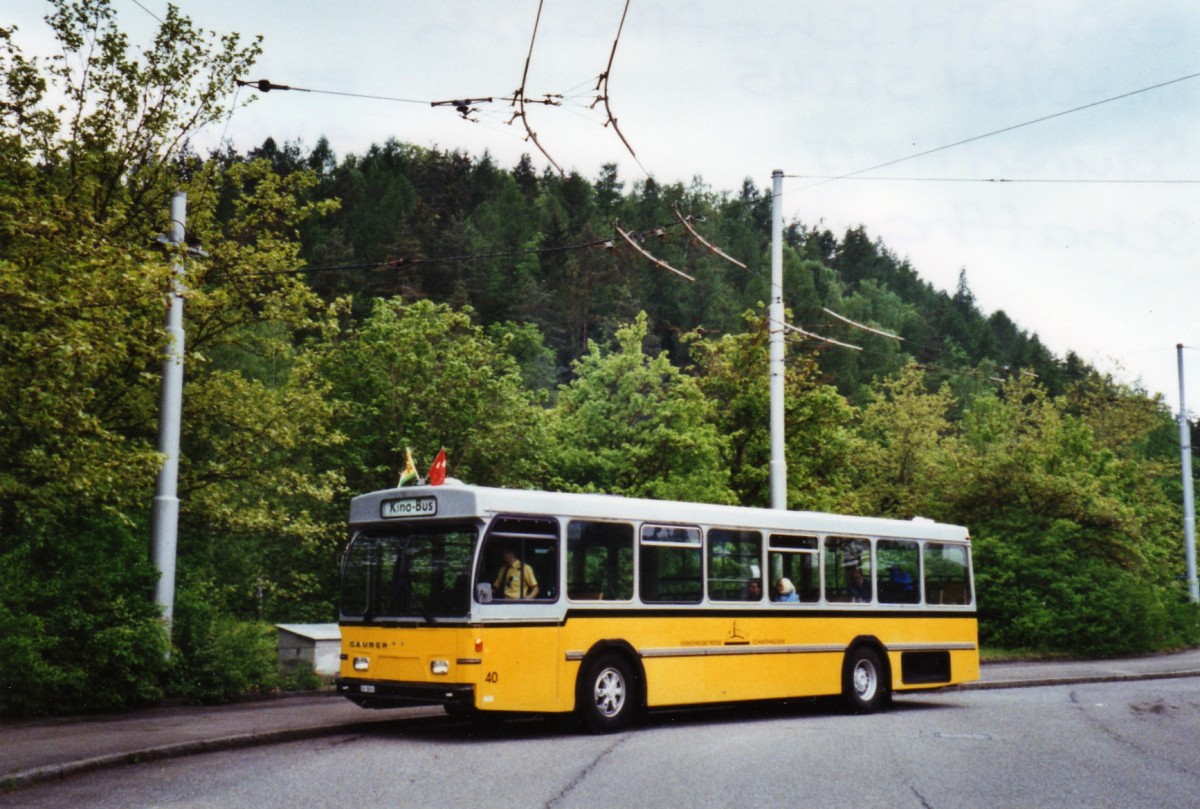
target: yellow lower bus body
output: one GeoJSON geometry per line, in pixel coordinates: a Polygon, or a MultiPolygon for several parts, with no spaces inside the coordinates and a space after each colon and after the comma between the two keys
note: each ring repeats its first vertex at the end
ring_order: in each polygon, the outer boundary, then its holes
{"type": "Polygon", "coordinates": [[[649,614],[592,616],[580,610],[561,623],[506,625],[502,623],[463,625],[428,624],[402,627],[342,626],[342,660],[338,687],[341,694],[369,708],[416,702],[456,705],[479,710],[561,713],[575,710],[580,668],[600,650],[624,657],[635,674],[641,705],[647,708],[695,704],[837,695],[844,691],[844,666],[849,650],[865,645],[873,649],[885,667],[886,682],[894,692],[942,687],[978,679],[977,622],[972,614],[774,616],[757,614],[683,617],[649,614]]]}

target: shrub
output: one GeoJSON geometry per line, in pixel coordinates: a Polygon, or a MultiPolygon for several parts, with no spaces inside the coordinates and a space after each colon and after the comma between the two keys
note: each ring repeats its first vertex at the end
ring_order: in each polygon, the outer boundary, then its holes
{"type": "Polygon", "coordinates": [[[173,696],[205,703],[230,701],[244,696],[269,692],[278,689],[281,683],[274,627],[264,622],[244,621],[218,613],[203,591],[181,590],[177,595],[173,634],[176,649],[172,659],[170,690],[173,696]]]}
{"type": "Polygon", "coordinates": [[[0,693],[0,716],[12,717],[123,709],[151,703],[161,697],[161,678],[166,666],[166,640],[158,611],[151,598],[156,574],[145,558],[145,541],[138,531],[116,519],[97,516],[67,527],[44,526],[22,537],[23,542],[0,553],[0,693]]]}

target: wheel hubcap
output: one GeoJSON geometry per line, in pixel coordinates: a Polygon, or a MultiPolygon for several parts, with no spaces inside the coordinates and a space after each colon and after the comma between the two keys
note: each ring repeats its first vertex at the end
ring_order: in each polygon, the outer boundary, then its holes
{"type": "Polygon", "coordinates": [[[870,701],[875,694],[877,686],[877,676],[875,668],[870,661],[860,660],[855,666],[853,672],[853,686],[856,694],[862,701],[870,701]]]}
{"type": "Polygon", "coordinates": [[[595,686],[594,696],[596,706],[599,712],[606,717],[611,717],[619,714],[624,704],[626,693],[625,684],[620,672],[612,668],[606,668],[598,677],[595,686]]]}

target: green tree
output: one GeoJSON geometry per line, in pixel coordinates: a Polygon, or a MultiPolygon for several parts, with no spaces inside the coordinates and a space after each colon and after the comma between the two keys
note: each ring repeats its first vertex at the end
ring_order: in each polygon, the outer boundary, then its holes
{"type": "MultiPolygon", "coordinates": [[[[264,162],[228,168],[186,154],[182,146],[195,128],[223,117],[234,77],[245,74],[259,48],[199,31],[172,6],[151,47],[135,54],[105,0],[58,1],[47,18],[64,52],[47,67],[23,57],[9,30],[0,34],[4,74],[0,147],[0,563],[4,614],[21,616],[4,641],[47,680],[40,694],[4,707],[13,713],[115,707],[152,699],[160,690],[165,639],[150,600],[155,573],[145,564],[148,510],[159,460],[155,447],[164,304],[174,262],[184,256],[153,251],[154,237],[164,229],[170,191],[188,191],[190,233],[203,241],[209,257],[187,262],[184,446],[181,466],[180,591],[217,578],[240,553],[261,558],[303,536],[321,547],[321,569],[332,563],[327,506],[338,480],[315,461],[315,449],[337,442],[328,407],[305,358],[304,336],[325,334],[337,325],[330,312],[293,273],[298,261],[295,228],[330,205],[305,201],[312,177],[301,171],[280,179],[264,162]],[[112,656],[92,648],[99,638],[111,643],[112,656]],[[52,92],[66,99],[63,107],[45,106],[52,92]],[[215,219],[221,205],[235,215],[221,223],[215,219]]],[[[318,565],[311,556],[275,581],[302,583],[318,565]]],[[[0,692],[19,693],[11,681],[29,671],[5,666],[0,692]]],[[[239,569],[227,587],[246,592],[248,571],[239,569]]],[[[308,586],[303,592],[331,599],[328,587],[308,586]]],[[[184,665],[213,666],[212,660],[188,659],[184,665]]],[[[214,606],[234,610],[233,598],[214,606]]]]}
{"type": "Polygon", "coordinates": [[[498,332],[495,340],[471,321],[471,310],[457,312],[444,305],[422,300],[409,304],[393,299],[376,301],[371,317],[327,350],[319,366],[339,404],[338,427],[348,439],[337,457],[353,491],[368,491],[394,485],[403,467],[406,446],[424,468],[441,447],[446,450],[450,475],[478,484],[507,485],[526,483],[537,473],[536,451],[541,445],[542,411],[524,385],[521,369],[509,351],[520,331],[498,332]]]}
{"type": "MultiPolygon", "coordinates": [[[[688,343],[701,389],[714,406],[712,416],[720,434],[726,437],[726,462],[737,503],[768,508],[770,504],[770,460],[769,319],[747,311],[745,318],[751,330],[714,339],[692,336],[688,343]]],[[[856,508],[853,484],[860,441],[854,433],[854,410],[834,388],[821,382],[819,371],[813,356],[792,354],[787,359],[784,394],[784,427],[787,468],[787,508],[854,512],[856,508]]]]}
{"type": "Polygon", "coordinates": [[[1092,654],[1137,653],[1177,642],[1188,633],[1175,606],[1180,594],[1172,578],[1171,510],[1155,487],[1145,485],[1144,477],[1154,469],[1135,459],[1124,459],[1098,442],[1089,423],[1070,413],[1065,398],[1052,399],[1035,382],[1023,377],[1005,385],[1001,396],[977,399],[966,413],[963,436],[955,462],[955,486],[945,488],[945,506],[971,528],[976,541],[976,564],[982,635],[987,642],[1016,647],[1063,649],[1092,654]]]}
{"type": "Polygon", "coordinates": [[[664,352],[650,357],[642,348],[650,327],[644,312],[631,324],[617,330],[615,350],[608,351],[591,341],[588,353],[574,364],[575,380],[559,389],[556,407],[549,413],[549,483],[555,488],[667,499],[728,503],[734,500],[724,462],[725,441],[714,424],[712,406],[693,379],[671,364],[664,352]]]}
{"type": "Polygon", "coordinates": [[[875,390],[876,398],[862,411],[861,430],[867,441],[865,462],[862,466],[862,502],[868,512],[907,520],[917,515],[946,517],[939,505],[947,476],[952,470],[952,427],[948,417],[955,404],[947,384],[932,394],[926,390],[925,374],[917,365],[909,363],[897,377],[880,381],[875,390]]]}

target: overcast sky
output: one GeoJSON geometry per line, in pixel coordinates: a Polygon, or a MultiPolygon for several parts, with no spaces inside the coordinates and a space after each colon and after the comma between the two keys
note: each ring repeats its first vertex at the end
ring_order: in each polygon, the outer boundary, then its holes
{"type": "MultiPolygon", "coordinates": [[[[1108,1],[854,0],[631,0],[609,76],[609,103],[636,162],[594,101],[597,79],[608,64],[626,0],[545,0],[531,52],[538,0],[401,0],[360,2],[180,0],[182,10],[205,29],[263,35],[265,51],[252,78],[314,90],[408,99],[388,101],[319,93],[270,92],[197,140],[203,149],[225,136],[242,151],[269,137],[311,145],[325,135],[340,158],[387,139],[490,155],[507,168],[528,151],[539,168],[549,165],[501,98],[514,94],[530,55],[526,99],[562,92],[563,106],[528,105],[526,118],[554,161],[593,180],[604,163],[615,162],[627,186],[650,175],[663,184],[702,178],[712,190],[736,192],[746,178],[769,190],[773,169],[782,169],[785,219],[831,228],[836,235],[860,224],[937,288],[953,291],[962,269],[983,312],[1003,311],[1061,357],[1070,350],[1121,379],[1163,394],[1173,410],[1179,408],[1176,343],[1183,343],[1189,412],[1200,412],[1200,185],[1200,76],[1200,36],[1200,4],[1192,0],[1108,1]],[[471,122],[430,101],[492,96],[471,122]],[[932,150],[938,151],[832,183],[804,178],[845,175],[932,150]],[[1047,117],[1055,117],[950,148],[941,147],[1047,117]]],[[[7,0],[0,22],[20,24],[27,54],[48,46],[41,0],[7,0]]],[[[167,5],[161,0],[113,0],[126,30],[144,43],[167,5]]]]}

